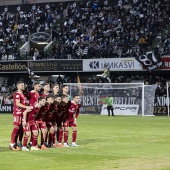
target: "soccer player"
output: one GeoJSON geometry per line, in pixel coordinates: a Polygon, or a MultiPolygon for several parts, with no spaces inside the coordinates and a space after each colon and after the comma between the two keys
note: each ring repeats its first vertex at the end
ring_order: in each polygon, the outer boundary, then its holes
{"type": "Polygon", "coordinates": [[[14,93],[13,98],[14,102],[13,111],[14,124],[14,128],[12,132],[11,137],[10,149],[13,150],[21,150],[16,146],[15,148],[15,143],[16,143],[19,131],[22,127],[22,123],[23,113],[25,110],[26,108],[29,112],[30,110],[31,112],[32,108],[31,106],[26,106],[25,96],[24,96],[23,92],[25,88],[24,82],[22,81],[18,81],[16,85],[17,87],[17,91],[14,93]]]}
{"type": "Polygon", "coordinates": [[[45,83],[41,86],[43,86],[43,90],[44,90],[42,94],[39,96],[44,96],[45,97],[49,94],[50,90],[50,86],[49,83],[45,83]]]}
{"type": "MultiPolygon", "coordinates": [[[[60,91],[59,84],[55,83],[55,85],[54,83],[52,87],[54,98],[56,95],[56,100],[60,94],[61,97],[60,91]]],[[[55,128],[55,137],[57,137],[57,141],[58,141],[59,135],[59,131],[56,127],[57,126],[54,126],[55,128]]],[[[60,97],[60,99],[61,99],[61,98],[60,97]]],[[[56,105],[55,106],[56,108],[56,105]]]]}
{"type": "MultiPolygon", "coordinates": [[[[47,103],[49,102],[46,102],[45,106],[41,107],[37,115],[36,120],[36,121],[38,125],[38,127],[41,132],[41,149],[49,149],[45,146],[45,142],[47,134],[47,127],[45,121],[45,114],[49,108],[51,106],[47,103]]],[[[39,95],[42,96],[46,98],[46,97],[49,93],[50,89],[50,87],[49,83],[45,83],[42,85],[44,90],[42,94],[39,95]]]]}
{"type": "MultiPolygon", "coordinates": [[[[38,103],[38,98],[40,97],[39,92],[41,88],[41,86],[39,82],[34,82],[33,86],[33,90],[30,91],[28,95],[28,99],[31,106],[35,106],[36,107],[38,103]]],[[[29,144],[30,146],[32,143],[32,137],[29,144]]]]}
{"type": "Polygon", "coordinates": [[[30,136],[31,134],[32,139],[32,143],[31,150],[41,150],[37,147],[38,131],[38,127],[35,121],[35,118],[37,114],[41,107],[45,105],[46,101],[44,97],[39,97],[36,105],[32,105],[33,107],[32,111],[30,112],[27,108],[23,113],[23,126],[25,134],[24,138],[23,143],[22,151],[28,151],[30,150],[26,147],[27,145],[28,139],[30,136]]]}
{"type": "Polygon", "coordinates": [[[54,97],[56,94],[58,97],[59,93],[59,89],[60,91],[59,86],[59,85],[55,83],[56,84],[53,84],[52,88],[54,97]]]}
{"type": "Polygon", "coordinates": [[[69,94],[68,96],[68,92],[69,90],[68,85],[63,85],[62,88],[62,95],[67,95],[69,100],[73,99],[72,98],[69,94]]]}
{"type": "Polygon", "coordinates": [[[39,82],[35,82],[33,85],[34,89],[33,90],[29,92],[29,99],[28,97],[30,105],[32,106],[36,106],[38,102],[38,98],[40,97],[39,92],[41,88],[41,86],[39,82]]]}
{"type": "MultiPolygon", "coordinates": [[[[63,147],[62,143],[63,133],[63,123],[67,120],[68,112],[67,106],[68,102],[68,96],[66,95],[62,95],[60,98],[59,96],[55,98],[55,103],[54,101],[55,106],[54,115],[54,119],[56,123],[56,127],[59,131],[58,142],[58,147],[63,147]]],[[[67,148],[67,143],[65,145],[67,148]]]]}
{"type": "Polygon", "coordinates": [[[41,132],[41,149],[49,149],[45,146],[45,142],[47,134],[47,127],[45,121],[45,114],[49,108],[51,106],[46,102],[45,106],[42,106],[39,111],[35,119],[39,129],[41,132]]]}
{"type": "Polygon", "coordinates": [[[55,129],[53,125],[54,123],[53,117],[54,107],[54,103],[53,105],[54,100],[54,96],[52,94],[48,94],[46,97],[46,100],[49,106],[49,107],[45,114],[45,120],[44,118],[49,134],[48,146],[53,146],[51,147],[57,148],[57,147],[56,143],[54,139],[55,139],[55,129]]]}
{"type": "Polygon", "coordinates": [[[78,95],[74,95],[73,98],[73,100],[68,103],[68,118],[64,125],[64,144],[65,146],[68,139],[68,135],[69,127],[73,128],[72,129],[72,145],[73,147],[77,147],[78,145],[76,144],[77,132],[77,125],[76,121],[79,114],[81,105],[80,102],[80,96],[78,95]]]}

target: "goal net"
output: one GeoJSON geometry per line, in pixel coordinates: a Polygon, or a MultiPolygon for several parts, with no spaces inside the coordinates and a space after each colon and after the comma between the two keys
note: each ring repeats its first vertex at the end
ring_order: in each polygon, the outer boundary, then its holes
{"type": "Polygon", "coordinates": [[[154,85],[144,85],[144,83],[66,83],[63,85],[68,85],[69,87],[69,95],[74,96],[72,95],[79,94],[79,96],[80,94],[82,107],[81,108],[81,113],[94,113],[103,115],[107,115],[108,114],[107,109],[107,105],[105,102],[105,98],[109,96],[113,97],[113,102],[114,114],[117,115],[153,115],[154,108],[154,104],[155,90],[156,86],[154,85]]]}

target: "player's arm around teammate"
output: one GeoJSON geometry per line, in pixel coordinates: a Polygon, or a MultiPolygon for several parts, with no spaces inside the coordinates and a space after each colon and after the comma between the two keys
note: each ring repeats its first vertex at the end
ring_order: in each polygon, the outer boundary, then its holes
{"type": "Polygon", "coordinates": [[[31,134],[32,139],[32,143],[31,150],[39,150],[38,146],[37,148],[38,131],[38,127],[35,121],[35,118],[39,110],[42,106],[44,106],[46,101],[44,97],[39,97],[38,100],[37,107],[33,106],[33,110],[30,112],[27,108],[23,113],[23,126],[25,134],[24,137],[23,145],[22,150],[24,151],[28,151],[30,150],[26,147],[27,145],[28,139],[30,136],[31,134]]]}

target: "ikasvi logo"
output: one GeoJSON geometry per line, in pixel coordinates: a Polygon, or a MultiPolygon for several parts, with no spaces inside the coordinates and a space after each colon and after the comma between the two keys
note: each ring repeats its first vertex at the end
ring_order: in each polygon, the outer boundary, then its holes
{"type": "Polygon", "coordinates": [[[99,61],[91,61],[89,64],[90,68],[93,69],[99,69],[99,61]]]}

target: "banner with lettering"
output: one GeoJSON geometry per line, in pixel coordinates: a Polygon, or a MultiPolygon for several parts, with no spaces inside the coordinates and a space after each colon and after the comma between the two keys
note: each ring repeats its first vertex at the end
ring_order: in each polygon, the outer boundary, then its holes
{"type": "Polygon", "coordinates": [[[154,108],[154,115],[157,116],[168,116],[168,111],[169,101],[169,97],[163,96],[157,96],[155,97],[154,108]]]}
{"type": "Polygon", "coordinates": [[[170,70],[170,55],[164,55],[162,56],[161,57],[161,58],[164,64],[156,70],[170,70]]]}
{"type": "MultiPolygon", "coordinates": [[[[141,113],[141,111],[139,108],[139,107],[141,103],[139,98],[137,97],[114,97],[114,101],[113,103],[116,116],[117,115],[137,115],[141,113]]],[[[81,96],[81,103],[82,105],[81,109],[81,113],[89,113],[105,115],[107,114],[106,105],[106,104],[104,101],[104,100],[106,97],[107,96],[91,95],[83,95],[85,96],[81,96]]]]}
{"type": "Polygon", "coordinates": [[[12,101],[6,98],[1,95],[0,96],[0,113],[12,113],[13,111],[13,103],[11,102],[12,101]]]}
{"type": "MultiPolygon", "coordinates": [[[[114,110],[114,115],[129,115],[131,116],[138,115],[139,105],[115,105],[113,106],[114,110]]],[[[101,115],[108,115],[107,106],[106,104],[103,104],[101,112],[101,115]]]]}
{"type": "Polygon", "coordinates": [[[31,71],[38,72],[53,72],[62,71],[64,72],[71,71],[73,72],[82,71],[82,60],[37,60],[33,61],[29,61],[29,68],[31,71]]]}
{"type": "Polygon", "coordinates": [[[154,70],[155,69],[159,68],[164,65],[164,64],[160,56],[156,55],[158,56],[155,55],[154,51],[148,51],[150,52],[146,52],[146,54],[142,54],[136,57],[136,60],[140,63],[147,69],[150,71],[154,70]]]}
{"type": "Polygon", "coordinates": [[[90,71],[95,72],[102,71],[104,70],[104,66],[106,63],[109,67],[111,72],[112,71],[142,71],[143,69],[142,65],[134,58],[112,58],[108,59],[102,58],[104,59],[84,59],[83,62],[83,71],[90,71]]]}
{"type": "Polygon", "coordinates": [[[4,61],[0,62],[0,72],[7,73],[18,73],[18,72],[22,73],[20,72],[24,73],[25,72],[26,74],[27,70],[26,70],[28,62],[26,61],[17,61],[3,62],[4,61]]]}

